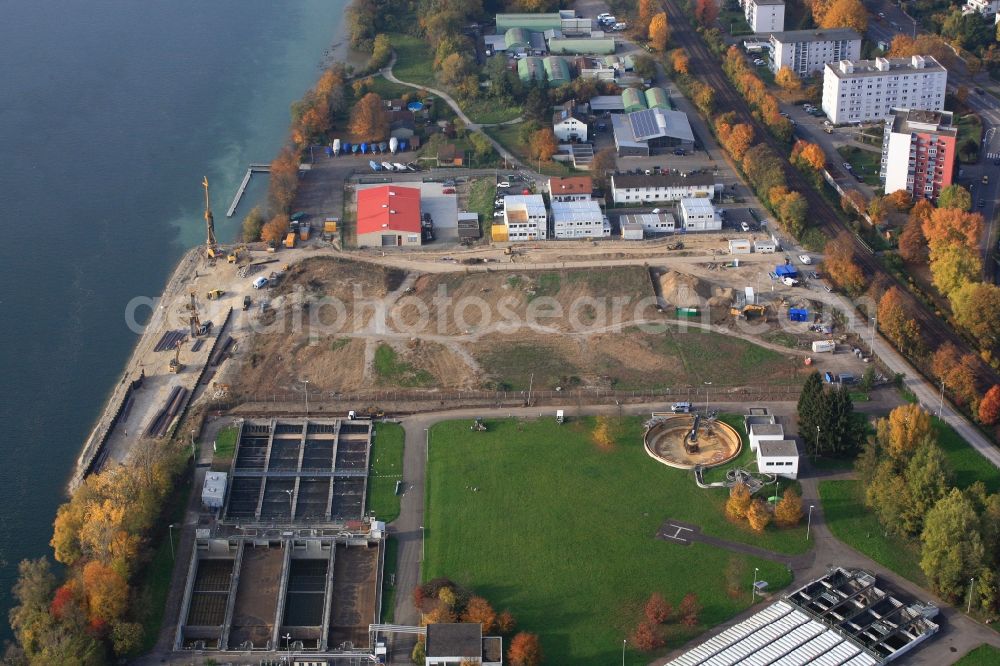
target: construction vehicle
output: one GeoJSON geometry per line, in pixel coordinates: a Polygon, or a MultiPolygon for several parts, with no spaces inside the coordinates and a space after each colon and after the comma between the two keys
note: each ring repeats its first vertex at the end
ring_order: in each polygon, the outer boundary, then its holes
{"type": "Polygon", "coordinates": [[[684,245],[682,241],[678,241],[676,242],[668,245],[667,248],[669,250],[678,250],[683,249],[684,245]]]}
{"type": "Polygon", "coordinates": [[[173,374],[179,373],[184,367],[180,362],[179,355],[183,340],[178,340],[175,344],[175,353],[173,358],[169,361],[168,368],[169,372],[173,374]]]}
{"type": "Polygon", "coordinates": [[[370,406],[360,410],[350,410],[348,413],[348,419],[353,420],[367,420],[384,417],[385,415],[384,411],[374,406],[370,406]]]}
{"type": "Polygon", "coordinates": [[[190,333],[191,337],[196,337],[200,335],[201,327],[201,323],[198,315],[195,291],[190,291],[190,301],[185,307],[189,312],[188,321],[190,329],[190,333]]]}
{"type": "Polygon", "coordinates": [[[480,418],[476,418],[474,422],[470,427],[470,431],[482,432],[486,432],[487,428],[480,418]]]}
{"type": "Polygon", "coordinates": [[[216,259],[219,255],[219,251],[215,234],[214,225],[214,218],[210,208],[210,204],[209,183],[206,175],[203,179],[203,184],[205,200],[205,206],[204,217],[206,228],[206,254],[209,258],[216,259]]]}
{"type": "Polygon", "coordinates": [[[230,251],[227,256],[227,262],[231,264],[242,264],[245,259],[249,259],[249,253],[246,245],[239,245],[230,251]]]}
{"type": "Polygon", "coordinates": [[[296,243],[296,235],[294,231],[288,233],[284,241],[285,248],[294,248],[296,243]]]}
{"type": "Polygon", "coordinates": [[[220,289],[215,289],[207,292],[206,297],[209,300],[217,300],[222,297],[225,293],[225,291],[220,289]]]}

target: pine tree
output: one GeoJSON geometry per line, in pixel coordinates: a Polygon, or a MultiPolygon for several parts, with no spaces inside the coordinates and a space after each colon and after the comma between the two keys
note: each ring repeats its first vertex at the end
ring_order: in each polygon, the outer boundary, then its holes
{"type": "Polygon", "coordinates": [[[824,392],[823,385],[819,372],[814,371],[807,378],[802,388],[798,402],[798,412],[799,432],[808,445],[811,452],[815,455],[817,451],[817,426],[820,425],[819,418],[820,403],[824,392]]]}

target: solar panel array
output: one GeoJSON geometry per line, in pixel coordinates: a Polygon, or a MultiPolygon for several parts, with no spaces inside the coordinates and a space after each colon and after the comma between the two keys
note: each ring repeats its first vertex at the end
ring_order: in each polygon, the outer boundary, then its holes
{"type": "Polygon", "coordinates": [[[658,123],[655,110],[649,110],[639,111],[629,114],[629,121],[631,125],[634,137],[639,140],[643,140],[663,134],[658,123]]]}
{"type": "Polygon", "coordinates": [[[779,601],[726,630],[670,662],[667,666],[732,666],[736,664],[745,664],[750,666],[772,664],[784,666],[827,665],[874,666],[879,662],[856,645],[784,601],[779,601]]]}

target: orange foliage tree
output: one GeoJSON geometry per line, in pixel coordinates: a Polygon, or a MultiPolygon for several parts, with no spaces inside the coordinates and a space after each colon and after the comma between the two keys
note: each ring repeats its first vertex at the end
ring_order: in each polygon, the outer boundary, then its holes
{"type": "Polygon", "coordinates": [[[542,652],[539,639],[536,634],[525,632],[519,632],[512,640],[508,652],[508,660],[511,666],[539,666],[542,661],[542,652]]]}
{"type": "Polygon", "coordinates": [[[996,349],[1000,342],[1000,287],[993,284],[981,282],[968,282],[957,289],[950,297],[953,313],[957,322],[974,336],[983,348],[989,350],[996,349]]]}
{"type": "Polygon", "coordinates": [[[908,57],[915,55],[931,55],[947,68],[953,66],[956,60],[956,56],[949,46],[940,36],[929,33],[921,33],[915,38],[902,34],[898,35],[893,39],[887,56],[895,58],[908,57]]]}
{"type": "Polygon", "coordinates": [[[923,232],[933,255],[936,249],[951,244],[960,244],[972,248],[976,248],[982,235],[983,227],[983,216],[977,213],[970,213],[955,208],[935,209],[922,225],[923,232]]]}
{"type": "Polygon", "coordinates": [[[761,498],[756,498],[750,505],[747,515],[748,522],[752,530],[759,533],[763,532],[771,520],[771,515],[765,503],[761,498]]]}
{"type": "Polygon", "coordinates": [[[707,27],[714,23],[718,16],[720,9],[715,0],[697,0],[695,8],[695,18],[700,24],[707,27]]]}
{"type": "Polygon", "coordinates": [[[468,623],[481,623],[483,635],[487,635],[492,631],[497,621],[497,614],[487,600],[479,596],[472,596],[467,603],[462,617],[462,621],[468,623]]]}
{"type": "Polygon", "coordinates": [[[641,28],[645,29],[649,26],[653,17],[659,8],[654,0],[639,0],[637,10],[638,21],[641,28]]]}
{"type": "Polygon", "coordinates": [[[280,214],[275,216],[267,223],[263,227],[261,233],[261,239],[265,242],[273,244],[279,243],[285,236],[288,232],[290,221],[287,215],[280,214]]]}
{"type": "Polygon", "coordinates": [[[979,404],[978,415],[980,422],[986,425],[995,425],[1000,418],[1000,385],[994,385],[988,390],[979,404]]]}
{"type": "Polygon", "coordinates": [[[958,244],[940,245],[936,246],[931,244],[930,267],[933,284],[945,295],[950,297],[958,291],[963,285],[980,280],[982,269],[982,263],[978,251],[967,246],[958,244]]]}
{"type": "Polygon", "coordinates": [[[801,497],[793,488],[789,487],[784,491],[782,499],[778,502],[775,508],[775,520],[776,524],[782,527],[791,527],[797,525],[801,520],[803,514],[801,497]]]}
{"type": "Polygon", "coordinates": [[[84,593],[87,601],[88,615],[91,621],[98,620],[109,622],[119,619],[124,613],[128,605],[129,591],[127,580],[116,571],[98,561],[92,560],[85,565],[82,574],[84,593]]]}
{"type": "Polygon", "coordinates": [[[905,404],[892,410],[887,419],[888,430],[883,443],[890,454],[895,458],[900,460],[915,450],[921,442],[933,434],[932,422],[929,414],[916,404],[905,404]]]}
{"type": "Polygon", "coordinates": [[[696,593],[687,593],[682,599],[677,610],[680,623],[684,626],[690,628],[697,626],[699,622],[702,608],[696,593]]]}
{"type": "Polygon", "coordinates": [[[821,147],[817,144],[803,140],[797,140],[792,149],[791,156],[791,162],[801,169],[808,169],[819,171],[825,167],[826,163],[826,157],[821,147]]]}
{"type": "Polygon", "coordinates": [[[778,71],[775,77],[775,83],[783,89],[789,92],[793,92],[801,89],[802,85],[802,81],[794,70],[787,66],[782,66],[778,71]]]}
{"type": "Polygon", "coordinates": [[[826,7],[820,16],[815,16],[815,4],[814,8],[814,16],[819,27],[824,29],[845,28],[852,28],[860,34],[864,34],[867,30],[868,20],[868,14],[860,0],[833,0],[826,7]]]}
{"type": "Polygon", "coordinates": [[[824,264],[832,280],[851,294],[861,293],[865,286],[865,278],[861,269],[856,263],[850,239],[846,234],[842,234],[836,238],[829,241],[825,246],[824,251],[825,257],[824,264]]]}
{"type": "Polygon", "coordinates": [[[732,114],[724,114],[716,118],[715,125],[716,133],[723,148],[732,156],[734,160],[741,161],[754,140],[754,132],[751,125],[744,123],[731,124],[732,114]]]}
{"type": "Polygon", "coordinates": [[[649,44],[651,48],[662,53],[666,51],[669,38],[669,28],[667,20],[667,16],[665,12],[659,12],[653,16],[649,24],[649,44]]]}
{"type": "Polygon", "coordinates": [[[647,601],[644,608],[644,613],[649,622],[656,624],[661,624],[667,621],[672,613],[672,609],[669,604],[659,592],[653,592],[647,601]]]}
{"type": "Polygon", "coordinates": [[[298,170],[299,162],[298,155],[291,147],[287,147],[271,162],[268,183],[268,204],[272,213],[285,213],[289,212],[297,193],[298,183],[298,170]]]}
{"type": "Polygon", "coordinates": [[[684,49],[679,48],[673,50],[671,53],[671,67],[676,74],[685,75],[689,74],[689,59],[684,49]]]}
{"type": "Polygon", "coordinates": [[[896,286],[892,286],[882,295],[878,305],[878,321],[879,329],[902,351],[906,354],[918,353],[922,348],[922,339],[918,325],[906,310],[901,291],[896,286]]]}
{"type": "Polygon", "coordinates": [[[551,127],[547,127],[536,131],[532,135],[529,144],[529,150],[532,158],[547,161],[558,151],[558,142],[551,127]]]}
{"type": "Polygon", "coordinates": [[[633,643],[639,650],[646,651],[651,651],[664,646],[665,642],[658,627],[647,619],[638,624],[631,637],[633,643]]]}
{"type": "Polygon", "coordinates": [[[349,126],[350,131],[354,139],[361,142],[383,140],[388,135],[389,121],[382,98],[376,93],[370,92],[360,99],[352,109],[349,126]]]}
{"type": "Polygon", "coordinates": [[[968,405],[975,401],[978,396],[975,374],[976,357],[971,354],[962,355],[952,343],[948,342],[940,346],[931,359],[931,370],[934,375],[945,384],[945,388],[949,391],[956,401],[963,405],[968,405]]]}
{"type": "Polygon", "coordinates": [[[742,482],[738,482],[731,488],[725,511],[728,518],[732,520],[741,520],[745,518],[750,507],[752,499],[748,486],[742,482]]]}

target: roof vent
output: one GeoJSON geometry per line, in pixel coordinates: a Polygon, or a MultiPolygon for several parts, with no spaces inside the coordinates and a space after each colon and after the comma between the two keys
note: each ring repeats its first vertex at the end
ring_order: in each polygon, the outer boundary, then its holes
{"type": "Polygon", "coordinates": [[[396,214],[396,211],[391,209],[389,210],[390,214],[396,214]]]}
{"type": "Polygon", "coordinates": [[[395,196],[396,194],[396,192],[392,190],[389,190],[388,193],[389,196],[395,196]]]}

